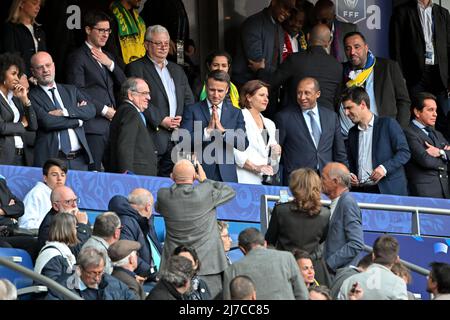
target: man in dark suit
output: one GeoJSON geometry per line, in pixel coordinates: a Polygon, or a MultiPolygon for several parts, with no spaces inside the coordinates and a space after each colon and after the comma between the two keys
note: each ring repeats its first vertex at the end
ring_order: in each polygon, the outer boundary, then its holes
{"type": "Polygon", "coordinates": [[[79,202],[79,198],[77,197],[72,189],[66,186],[60,186],[53,189],[50,197],[51,199],[52,207],[43,220],[39,228],[38,235],[38,240],[39,250],[43,247],[48,239],[49,235],[50,226],[56,214],[60,212],[66,212],[74,215],[77,221],[77,237],[80,242],[76,245],[71,247],[71,251],[77,256],[83,245],[90,237],[92,233],[86,212],[80,212],[78,206],[79,202]]]}
{"type": "Polygon", "coordinates": [[[84,22],[86,35],[86,42],[70,56],[67,72],[67,83],[77,86],[89,99],[95,106],[96,110],[96,117],[86,122],[84,126],[87,140],[89,146],[93,157],[94,162],[90,169],[97,171],[102,171],[102,161],[109,135],[109,128],[110,122],[115,114],[116,104],[114,92],[114,86],[119,87],[126,79],[125,75],[121,69],[113,60],[111,54],[102,50],[111,33],[109,16],[102,12],[93,11],[86,14],[84,18],[84,22]]]}
{"type": "Polygon", "coordinates": [[[34,166],[41,167],[50,158],[58,158],[65,161],[69,169],[80,170],[87,170],[89,164],[93,163],[92,156],[86,139],[83,125],[85,121],[92,119],[95,115],[95,106],[88,102],[87,97],[78,90],[75,86],[69,85],[56,84],[55,80],[55,66],[52,57],[46,52],[39,52],[32,56],[31,64],[33,75],[37,79],[38,85],[30,90],[30,98],[38,119],[38,128],[34,151],[34,166]]]}
{"type": "Polygon", "coordinates": [[[342,102],[345,113],[355,125],[350,129],[348,139],[348,156],[354,191],[376,193],[400,195],[407,196],[407,184],[404,166],[410,158],[410,151],[404,134],[400,126],[394,119],[387,117],[379,117],[373,114],[370,109],[370,97],[362,87],[350,87],[343,93],[342,102]]]}
{"type": "Polygon", "coordinates": [[[391,58],[398,62],[402,70],[407,83],[410,96],[423,92],[429,92],[437,96],[438,114],[436,128],[449,138],[447,116],[450,109],[447,94],[449,86],[450,32],[450,15],[448,10],[437,4],[437,1],[425,0],[411,0],[406,3],[395,8],[391,17],[390,36],[390,48],[391,58]]]}
{"type": "Polygon", "coordinates": [[[331,216],[328,233],[325,244],[324,255],[330,274],[334,275],[337,269],[350,265],[354,265],[359,253],[363,250],[364,246],[361,212],[356,201],[349,192],[351,181],[351,176],[349,171],[345,165],[338,163],[329,163],[324,168],[322,174],[322,183],[323,193],[329,197],[332,201],[330,206],[331,216]]]}
{"type": "Polygon", "coordinates": [[[237,175],[235,162],[233,148],[243,151],[248,147],[248,140],[245,133],[246,132],[245,123],[241,110],[232,106],[225,98],[230,86],[230,78],[227,72],[216,70],[208,74],[206,82],[207,99],[203,101],[190,106],[185,109],[183,116],[182,128],[188,131],[180,133],[190,135],[187,137],[183,137],[182,143],[178,146],[185,150],[191,150],[193,148],[204,168],[208,179],[218,181],[237,182],[237,175]]]}
{"type": "Polygon", "coordinates": [[[222,290],[222,273],[228,265],[227,260],[217,225],[216,208],[234,198],[235,192],[232,187],[223,183],[209,180],[206,175],[201,165],[197,163],[197,170],[189,160],[180,160],[174,167],[171,177],[175,183],[169,188],[159,188],[155,208],[164,218],[166,230],[166,237],[164,243],[161,270],[167,270],[167,261],[177,246],[188,244],[195,249],[202,264],[199,275],[207,284],[212,297],[216,297],[222,290]],[[193,184],[196,179],[199,184],[193,184]]]}
{"type": "MultiPolygon", "coordinates": [[[[344,39],[345,52],[349,62],[344,63],[344,82],[346,87],[359,86],[364,87],[370,98],[370,109],[375,115],[394,118],[402,127],[406,127],[409,123],[410,111],[409,113],[410,101],[404,78],[403,78],[398,64],[392,60],[376,57],[372,54],[365,39],[364,35],[358,32],[353,32],[346,35],[344,39]]],[[[340,118],[343,134],[347,136],[348,130],[354,125],[346,115],[341,104],[340,111],[340,118]]]]}
{"type": "Polygon", "coordinates": [[[148,85],[143,79],[137,78],[129,78],[123,83],[121,91],[121,98],[123,102],[120,106],[111,123],[110,132],[109,145],[105,154],[105,163],[107,171],[121,173],[130,172],[135,174],[142,175],[156,176],[157,172],[157,161],[156,150],[148,128],[149,125],[143,113],[148,107],[150,99],[150,90],[148,85]]]}
{"type": "Polygon", "coordinates": [[[300,80],[307,76],[315,78],[319,82],[321,89],[321,94],[317,102],[322,106],[334,111],[338,104],[341,92],[342,72],[343,72],[342,65],[333,57],[329,55],[331,40],[331,33],[329,29],[326,25],[321,24],[314,27],[311,31],[309,38],[309,46],[307,51],[292,54],[284,61],[274,73],[270,74],[263,68],[258,71],[258,77],[267,82],[272,86],[277,87],[281,85],[286,88],[290,105],[296,102],[297,92],[297,86],[300,80]]]}
{"type": "Polygon", "coordinates": [[[283,171],[283,182],[287,186],[290,173],[296,169],[304,167],[308,167],[321,172],[324,166],[329,162],[335,161],[347,164],[347,157],[344,142],[340,130],[339,122],[336,113],[328,109],[318,105],[317,100],[321,94],[319,83],[315,78],[303,78],[298,84],[297,89],[297,104],[289,107],[280,112],[276,116],[276,123],[279,130],[279,143],[283,149],[282,157],[283,171]]]}
{"type": "MultiPolygon", "coordinates": [[[[242,24],[239,35],[237,35],[238,41],[232,69],[232,78],[238,89],[247,82],[257,78],[255,73],[249,66],[250,62],[263,63],[269,73],[273,73],[278,67],[282,61],[283,50],[284,46],[284,31],[281,24],[288,19],[295,4],[295,0],[272,0],[269,6],[261,11],[247,18],[242,24]]],[[[270,91],[270,101],[265,113],[270,117],[275,113],[277,105],[278,93],[275,89],[270,91]]]]}
{"type": "Polygon", "coordinates": [[[346,59],[345,53],[345,49],[343,46],[343,42],[344,36],[348,33],[357,31],[357,25],[350,23],[343,22],[336,19],[336,10],[333,1],[329,0],[320,0],[316,2],[314,9],[314,15],[317,23],[327,24],[332,33],[332,39],[330,55],[334,57],[340,62],[344,62],[346,59]]]}
{"type": "Polygon", "coordinates": [[[170,37],[167,29],[159,25],[155,25],[148,28],[145,39],[145,46],[147,55],[138,60],[127,65],[126,70],[127,75],[141,78],[147,81],[152,90],[152,104],[154,107],[147,109],[144,114],[148,122],[156,129],[152,131],[152,135],[155,142],[158,153],[158,176],[169,176],[173,167],[173,163],[171,157],[171,153],[174,145],[171,139],[171,135],[174,130],[178,129],[181,123],[184,107],[194,103],[195,101],[186,76],[182,68],[176,64],[167,60],[167,56],[169,52],[170,37]]]}
{"type": "Polygon", "coordinates": [[[441,198],[450,198],[448,175],[448,163],[450,159],[450,148],[449,144],[442,134],[434,129],[437,113],[436,97],[429,93],[421,93],[413,97],[413,109],[414,119],[404,131],[411,151],[411,158],[406,167],[410,194],[414,196],[441,198]]]}

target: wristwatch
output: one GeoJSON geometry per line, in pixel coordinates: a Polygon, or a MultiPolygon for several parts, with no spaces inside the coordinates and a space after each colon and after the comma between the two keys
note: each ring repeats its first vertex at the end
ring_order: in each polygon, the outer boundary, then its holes
{"type": "Polygon", "coordinates": [[[446,154],[444,150],[442,149],[440,149],[439,152],[440,156],[444,158],[446,157],[446,154]]]}

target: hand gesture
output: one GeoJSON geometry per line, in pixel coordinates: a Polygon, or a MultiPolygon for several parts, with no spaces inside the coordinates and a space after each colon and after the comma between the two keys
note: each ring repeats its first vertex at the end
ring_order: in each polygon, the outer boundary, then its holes
{"type": "Polygon", "coordinates": [[[28,90],[24,86],[20,84],[16,84],[14,87],[13,91],[13,95],[21,100],[21,102],[25,105],[29,102],[28,95],[28,90]]]}
{"type": "Polygon", "coordinates": [[[357,186],[359,185],[359,181],[357,176],[353,173],[350,173],[351,183],[352,186],[357,186]]]}
{"type": "Polygon", "coordinates": [[[225,132],[225,128],[222,125],[220,121],[220,119],[218,113],[217,108],[213,108],[213,110],[212,117],[215,118],[215,129],[219,130],[222,134],[223,133],[225,132]]]}
{"type": "MultiPolygon", "coordinates": [[[[434,146],[429,144],[429,143],[425,141],[426,151],[429,155],[433,157],[438,158],[441,156],[439,152],[440,149],[434,146]]],[[[448,147],[447,145],[446,147],[448,147]]]]}
{"type": "Polygon", "coordinates": [[[25,129],[26,128],[27,128],[29,124],[27,119],[26,116],[22,116],[21,118],[21,122],[25,129]]]}
{"type": "Polygon", "coordinates": [[[76,218],[78,223],[87,224],[88,222],[88,217],[86,212],[81,212],[77,209],[74,209],[73,213],[76,218]]]}
{"type": "Polygon", "coordinates": [[[96,48],[92,48],[91,51],[93,58],[103,65],[107,67],[108,68],[111,66],[113,61],[104,53],[98,49],[96,48]]]}
{"type": "Polygon", "coordinates": [[[116,111],[113,107],[109,107],[108,106],[107,111],[104,116],[107,119],[111,121],[113,118],[116,112],[116,111]]]}
{"type": "Polygon", "coordinates": [[[385,173],[383,169],[379,166],[378,167],[374,169],[374,170],[369,178],[371,180],[377,183],[385,176],[385,173]]]}
{"type": "Polygon", "coordinates": [[[55,116],[64,116],[63,112],[64,111],[60,109],[56,109],[56,110],[49,111],[48,114],[55,116]]]}
{"type": "Polygon", "coordinates": [[[254,61],[249,59],[248,62],[249,62],[248,67],[254,72],[256,72],[261,69],[265,69],[265,59],[263,59],[259,61],[254,61]]]}
{"type": "Polygon", "coordinates": [[[350,290],[348,294],[348,299],[351,300],[360,300],[363,298],[364,292],[364,291],[357,281],[355,282],[350,290]]]}
{"type": "Polygon", "coordinates": [[[77,103],[77,106],[80,107],[87,105],[87,102],[83,100],[83,101],[77,103]]]}

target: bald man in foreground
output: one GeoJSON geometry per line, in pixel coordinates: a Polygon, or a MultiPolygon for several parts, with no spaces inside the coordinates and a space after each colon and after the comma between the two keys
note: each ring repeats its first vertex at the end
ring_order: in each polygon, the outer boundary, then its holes
{"type": "Polygon", "coordinates": [[[170,188],[159,188],[155,209],[164,217],[166,235],[161,265],[161,269],[164,270],[164,264],[178,245],[185,245],[193,247],[197,252],[201,265],[199,276],[206,281],[212,297],[216,297],[222,290],[222,283],[221,274],[228,265],[227,260],[217,225],[216,208],[232,199],[235,195],[235,191],[229,186],[223,183],[206,179],[206,175],[201,165],[196,163],[197,170],[189,160],[182,160],[176,163],[171,174],[171,178],[175,182],[170,188]],[[193,184],[197,180],[199,184],[193,184]]]}
{"type": "Polygon", "coordinates": [[[363,250],[364,246],[361,212],[356,201],[349,192],[351,181],[350,172],[346,166],[340,163],[330,162],[324,168],[322,172],[322,190],[331,200],[331,216],[328,233],[325,244],[325,251],[324,255],[326,264],[331,275],[335,275],[337,269],[351,265],[355,265],[358,254],[363,250]]]}

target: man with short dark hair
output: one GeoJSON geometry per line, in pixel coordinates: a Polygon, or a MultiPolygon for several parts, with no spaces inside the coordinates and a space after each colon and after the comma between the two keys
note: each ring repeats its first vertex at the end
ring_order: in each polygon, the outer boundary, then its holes
{"type": "Polygon", "coordinates": [[[227,72],[219,70],[214,70],[208,74],[206,82],[207,97],[206,101],[201,101],[184,109],[182,126],[187,132],[182,131],[181,134],[189,134],[189,137],[183,137],[183,141],[177,147],[181,146],[181,148],[188,151],[192,151],[192,146],[196,152],[196,145],[201,147],[201,154],[197,154],[198,160],[202,165],[208,179],[217,181],[238,182],[233,148],[243,151],[248,147],[248,140],[245,134],[246,130],[244,118],[241,110],[232,106],[225,98],[230,86],[230,78],[227,72]]]}
{"type": "Polygon", "coordinates": [[[279,130],[279,143],[283,149],[281,160],[284,166],[283,173],[283,184],[287,185],[289,181],[289,176],[291,172],[299,168],[306,167],[322,172],[324,166],[328,163],[334,161],[347,164],[347,156],[344,143],[336,113],[322,106],[317,102],[321,94],[319,83],[315,78],[307,77],[299,81],[297,88],[297,103],[277,113],[275,121],[279,130]]]}
{"type": "Polygon", "coordinates": [[[19,227],[27,229],[38,229],[44,218],[51,208],[52,206],[50,199],[51,192],[56,187],[65,185],[68,169],[63,160],[52,158],[46,161],[43,166],[43,181],[38,181],[34,187],[26,194],[24,199],[25,211],[24,215],[19,218],[19,227]]]}
{"type": "Polygon", "coordinates": [[[437,110],[436,97],[432,94],[423,92],[413,97],[412,114],[414,118],[404,130],[411,152],[411,159],[406,165],[406,172],[408,179],[410,195],[414,196],[440,198],[450,198],[449,184],[448,175],[450,155],[450,145],[443,135],[434,128],[437,117],[437,110]]]}
{"type": "MultiPolygon", "coordinates": [[[[344,83],[347,88],[355,86],[364,87],[370,98],[370,111],[377,116],[389,117],[397,120],[402,127],[407,127],[410,114],[409,112],[410,100],[405,81],[401,73],[400,67],[396,61],[377,57],[371,52],[363,34],[359,32],[352,32],[346,34],[344,38],[344,45],[345,51],[348,61],[343,64],[344,68],[344,83]]],[[[346,116],[341,105],[339,110],[341,127],[344,136],[347,136],[349,130],[354,124],[346,116]]]]}
{"type": "Polygon", "coordinates": [[[427,278],[427,291],[434,295],[434,300],[450,300],[450,265],[446,263],[434,262],[430,264],[431,268],[430,274],[427,278]]]}
{"type": "Polygon", "coordinates": [[[250,277],[244,275],[240,275],[233,278],[230,283],[230,300],[256,300],[256,290],[255,285],[250,277]]]}
{"type": "Polygon", "coordinates": [[[291,252],[268,249],[265,242],[264,237],[260,231],[254,228],[247,228],[240,233],[238,238],[240,250],[246,255],[240,260],[231,265],[225,270],[223,284],[223,295],[224,299],[230,299],[230,283],[233,278],[240,275],[247,275],[253,280],[258,295],[258,299],[267,300],[307,300],[309,296],[308,291],[303,280],[300,275],[297,264],[291,252]]]}
{"type": "Polygon", "coordinates": [[[396,239],[391,236],[381,236],[375,240],[373,247],[373,264],[368,267],[366,271],[352,276],[345,280],[341,287],[338,298],[342,300],[349,300],[349,296],[353,295],[354,289],[358,287],[362,293],[361,300],[408,300],[406,284],[402,279],[394,274],[390,270],[394,264],[399,261],[399,245],[396,239]]]}
{"type": "Polygon", "coordinates": [[[126,79],[125,74],[117,63],[113,59],[112,55],[102,49],[105,45],[110,35],[111,30],[109,16],[105,13],[97,11],[91,11],[84,14],[84,30],[86,34],[86,39],[84,44],[79,48],[73,52],[69,59],[70,62],[67,67],[67,83],[77,86],[90,100],[95,105],[96,113],[95,117],[85,123],[86,138],[93,157],[94,163],[89,170],[102,171],[102,160],[108,139],[110,122],[114,116],[117,105],[114,93],[114,86],[119,87],[126,79]]]}
{"type": "Polygon", "coordinates": [[[400,126],[394,119],[387,117],[379,117],[371,111],[371,102],[368,94],[364,88],[358,87],[349,87],[342,96],[342,104],[346,115],[355,125],[350,129],[348,139],[348,156],[352,180],[353,191],[373,193],[390,194],[408,196],[407,184],[404,166],[410,158],[410,151],[404,134],[400,126]]]}

